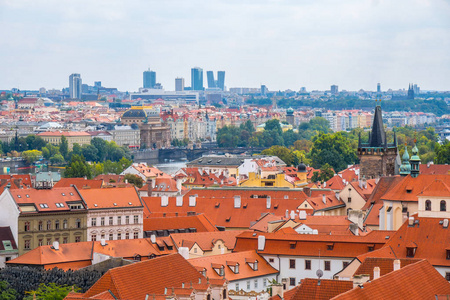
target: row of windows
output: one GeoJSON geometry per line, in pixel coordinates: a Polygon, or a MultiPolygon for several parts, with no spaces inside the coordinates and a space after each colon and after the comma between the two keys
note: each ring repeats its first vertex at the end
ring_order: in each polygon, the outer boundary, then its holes
{"type": "MultiPolygon", "coordinates": [[[[97,226],[97,218],[91,218],[91,226],[93,227],[97,226]]],[[[134,215],[133,218],[133,222],[134,224],[138,224],[139,222],[139,217],[138,215],[134,215]]],[[[114,225],[114,216],[113,218],[112,216],[108,218],[108,225],[114,225]]],[[[130,224],[130,217],[132,216],[125,216],[124,219],[124,224],[130,224]]],[[[100,220],[100,226],[105,226],[106,219],[104,218],[106,217],[101,217],[100,220]]],[[[121,216],[117,216],[117,221],[116,225],[122,225],[122,218],[121,216]]]]}
{"type": "MultiPolygon", "coordinates": [[[[54,223],[50,220],[49,220],[44,223],[44,221],[39,221],[38,224],[38,230],[40,231],[47,230],[51,230],[55,229],[57,230],[62,228],[63,229],[68,229],[68,220],[64,219],[61,225],[60,220],[55,220],[54,223]]],[[[25,221],[27,222],[24,222],[24,231],[27,231],[26,232],[31,230],[31,224],[29,221],[25,221]]],[[[81,228],[81,220],[76,218],[75,223],[75,228],[81,228]]]]}
{"type": "MultiPolygon", "coordinates": [[[[425,203],[425,210],[427,211],[431,211],[432,209],[432,204],[430,200],[426,200],[425,203]]],[[[440,211],[446,211],[446,202],[445,200],[441,200],[440,203],[440,211]]]]}
{"type": "MultiPolygon", "coordinates": [[[[252,289],[251,285],[252,281],[250,280],[249,279],[246,283],[246,288],[247,290],[251,290],[252,289]]],[[[258,288],[258,280],[256,279],[254,280],[253,281],[253,288],[256,289],[258,288]]],[[[268,279],[264,278],[263,281],[263,287],[266,288],[268,283],[268,279]]],[[[239,283],[236,283],[235,286],[235,290],[238,291],[240,290],[240,286],[239,283]]]]}
{"type": "MultiPolygon", "coordinates": [[[[324,270],[326,271],[330,271],[331,269],[331,261],[324,260],[324,270]]],[[[289,268],[292,269],[296,269],[296,260],[294,259],[290,259],[289,262],[289,268]]],[[[304,269],[307,270],[311,270],[311,260],[305,260],[305,264],[304,269]]],[[[343,268],[345,268],[348,266],[349,262],[343,262],[343,268]]]]}
{"type": "MultiPolygon", "coordinates": [[[[92,234],[91,237],[91,241],[97,241],[97,236],[96,234],[92,234]]],[[[133,235],[133,239],[137,239],[139,238],[139,234],[138,232],[134,232],[133,235]]],[[[114,240],[114,234],[112,233],[111,232],[108,236],[108,240],[114,240]]],[[[130,232],[129,234],[128,232],[124,234],[124,239],[130,239],[130,232]]],[[[115,240],[121,240],[122,238],[122,234],[120,233],[117,234],[117,239],[115,240]]],[[[106,235],[105,234],[101,234],[103,235],[100,235],[100,239],[106,239],[106,235]]]]}
{"type": "MultiPolygon", "coordinates": [[[[31,240],[25,240],[24,243],[24,249],[26,250],[30,250],[31,248],[31,240]]],[[[52,239],[51,238],[47,238],[46,241],[46,245],[52,245],[53,243],[52,239]]],[[[43,246],[44,244],[44,239],[40,238],[42,239],[38,239],[38,246],[43,246]]],[[[81,236],[75,236],[75,243],[81,242],[81,236]]],[[[68,237],[63,237],[62,242],[63,244],[67,244],[68,242],[68,237]]],[[[60,238],[56,238],[53,240],[59,243],[60,242],[60,238]]]]}

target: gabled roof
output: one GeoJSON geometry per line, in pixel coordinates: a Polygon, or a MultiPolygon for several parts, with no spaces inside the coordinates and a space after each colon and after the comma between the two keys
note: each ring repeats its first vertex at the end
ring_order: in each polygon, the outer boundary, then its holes
{"type": "Polygon", "coordinates": [[[83,242],[64,244],[59,244],[59,250],[55,250],[51,245],[40,246],[8,262],[9,265],[31,265],[42,266],[45,268],[50,268],[57,267],[64,270],[72,269],[73,270],[81,268],[91,264],[94,253],[99,253],[113,257],[132,258],[138,255],[143,257],[147,257],[152,254],[159,256],[168,252],[161,253],[154,244],[151,243],[150,239],[127,239],[125,240],[110,240],[106,241],[106,245],[102,246],[100,241],[83,242]],[[76,264],[81,262],[85,264],[76,264]]]}
{"type": "Polygon", "coordinates": [[[450,294],[450,284],[429,262],[423,260],[418,262],[410,264],[399,270],[391,272],[377,279],[370,282],[364,283],[362,287],[357,287],[349,291],[332,298],[337,300],[352,299],[435,299],[435,295],[444,294],[450,294]]]}
{"type": "MultiPolygon", "coordinates": [[[[333,297],[350,290],[353,288],[353,281],[344,280],[316,279],[308,278],[301,280],[301,284],[288,291],[283,294],[283,300],[327,300],[333,297]]],[[[271,297],[270,300],[275,300],[275,297],[271,297]]]]}
{"type": "Polygon", "coordinates": [[[403,177],[401,181],[392,188],[385,194],[380,198],[383,200],[400,201],[404,201],[417,202],[419,194],[427,187],[436,180],[440,180],[448,186],[450,185],[450,175],[424,175],[420,174],[419,176],[415,178],[410,175],[403,177]]]}
{"type": "MultiPolygon", "coordinates": [[[[383,276],[393,271],[394,269],[394,264],[395,258],[373,257],[366,257],[354,274],[354,276],[359,275],[363,275],[365,274],[370,276],[370,280],[373,280],[374,270],[375,266],[380,268],[380,276],[383,276]]],[[[413,259],[407,258],[409,259],[399,259],[400,263],[400,268],[416,262],[420,261],[422,259],[413,259]]]]}
{"type": "Polygon", "coordinates": [[[242,233],[244,231],[234,230],[228,231],[222,231],[194,233],[175,233],[170,235],[175,244],[178,248],[183,246],[189,244],[193,245],[195,243],[204,251],[211,251],[215,243],[219,240],[223,241],[225,246],[229,250],[233,250],[236,242],[236,236],[242,233]]]}
{"type": "Polygon", "coordinates": [[[252,251],[246,251],[224,254],[200,257],[198,258],[188,259],[189,263],[198,268],[199,267],[206,269],[206,277],[216,279],[223,278],[214,270],[223,266],[225,277],[228,281],[233,281],[253,278],[278,273],[278,271],[274,268],[262,257],[256,253],[253,249],[252,251]],[[234,273],[230,266],[236,265],[237,262],[239,265],[239,273],[234,273]],[[257,270],[252,269],[250,265],[246,262],[253,262],[257,260],[257,270]],[[227,262],[232,262],[231,264],[227,264],[227,262]]]}
{"type": "Polygon", "coordinates": [[[424,197],[428,196],[435,197],[450,197],[450,190],[448,185],[441,180],[437,179],[436,179],[421,192],[418,196],[424,197]]]}
{"type": "Polygon", "coordinates": [[[199,273],[194,267],[179,254],[173,254],[117,268],[111,269],[96,282],[84,295],[84,297],[89,297],[97,295],[105,291],[110,290],[118,299],[145,299],[146,295],[159,294],[164,294],[165,287],[177,287],[182,285],[182,283],[199,282],[206,282],[206,278],[199,273]]]}
{"type": "Polygon", "coordinates": [[[122,188],[93,189],[80,189],[79,191],[81,195],[85,201],[87,205],[88,209],[119,208],[138,208],[143,206],[141,202],[138,194],[134,187],[126,187],[122,188]]]}

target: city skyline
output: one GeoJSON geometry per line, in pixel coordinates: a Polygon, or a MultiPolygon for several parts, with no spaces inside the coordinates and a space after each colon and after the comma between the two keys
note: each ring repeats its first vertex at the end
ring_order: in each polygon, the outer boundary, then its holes
{"type": "Polygon", "coordinates": [[[174,79],[179,76],[188,80],[192,66],[199,66],[205,70],[225,70],[227,74],[227,87],[258,87],[263,83],[271,90],[297,90],[304,85],[309,90],[324,90],[334,83],[345,90],[374,90],[380,81],[384,90],[406,87],[410,81],[419,83],[424,90],[449,90],[450,66],[450,39],[450,6],[448,2],[415,1],[398,1],[391,3],[380,1],[311,2],[281,1],[238,2],[234,1],[153,2],[133,2],[113,1],[89,3],[90,10],[83,9],[88,2],[64,3],[49,1],[44,4],[30,1],[0,1],[0,23],[5,30],[0,33],[0,38],[8,42],[0,51],[4,71],[0,76],[0,88],[37,89],[41,87],[61,89],[67,85],[67,76],[73,73],[81,73],[85,82],[92,83],[97,80],[123,91],[135,91],[142,85],[142,71],[150,67],[158,73],[158,81],[168,90],[174,90],[174,79]]]}

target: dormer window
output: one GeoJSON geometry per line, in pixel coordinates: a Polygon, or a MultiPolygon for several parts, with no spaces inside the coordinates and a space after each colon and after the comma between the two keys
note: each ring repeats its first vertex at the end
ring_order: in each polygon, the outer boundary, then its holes
{"type": "Polygon", "coordinates": [[[411,242],[406,246],[406,253],[407,251],[406,256],[409,257],[414,257],[417,247],[417,245],[415,243],[411,242]]]}
{"type": "Polygon", "coordinates": [[[327,250],[333,250],[334,246],[334,244],[327,244],[327,250]]]}
{"type": "Polygon", "coordinates": [[[374,251],[374,247],[375,245],[374,244],[370,244],[369,246],[368,244],[368,252],[374,251]]]}
{"type": "Polygon", "coordinates": [[[449,260],[450,260],[450,248],[447,248],[446,251],[446,259],[449,260]]]}
{"type": "Polygon", "coordinates": [[[257,271],[258,269],[258,261],[256,260],[245,259],[246,263],[249,265],[252,270],[257,271]]]}
{"type": "Polygon", "coordinates": [[[290,242],[290,249],[295,249],[296,247],[296,242],[290,242]]]}

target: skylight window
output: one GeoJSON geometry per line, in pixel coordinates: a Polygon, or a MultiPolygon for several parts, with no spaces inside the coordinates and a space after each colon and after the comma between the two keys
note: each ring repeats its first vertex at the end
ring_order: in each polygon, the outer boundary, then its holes
{"type": "Polygon", "coordinates": [[[30,195],[26,194],[26,197],[29,198],[29,196],[30,195]]]}
{"type": "Polygon", "coordinates": [[[48,208],[48,205],[45,203],[41,203],[40,206],[42,208],[48,208]]]}
{"type": "Polygon", "coordinates": [[[62,193],[62,196],[65,196],[65,193],[62,193]]]}
{"type": "Polygon", "coordinates": [[[17,195],[18,198],[21,198],[21,195],[17,195]]]}

